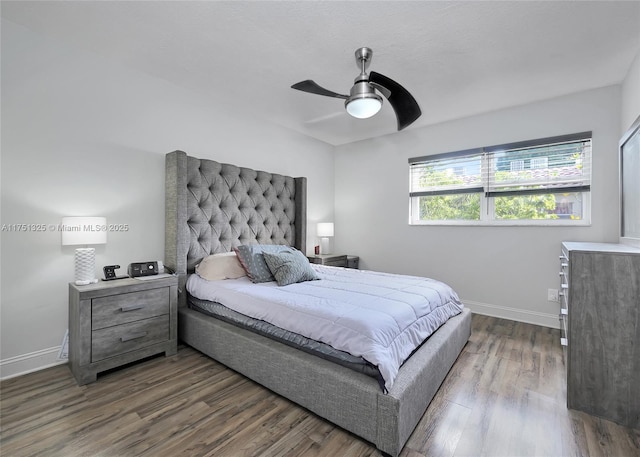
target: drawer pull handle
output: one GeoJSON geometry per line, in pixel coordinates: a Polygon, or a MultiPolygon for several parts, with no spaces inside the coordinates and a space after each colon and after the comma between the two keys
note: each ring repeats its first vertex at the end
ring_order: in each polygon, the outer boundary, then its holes
{"type": "Polygon", "coordinates": [[[561,346],[568,346],[568,339],[566,338],[561,338],[560,341],[561,346]]]}
{"type": "Polygon", "coordinates": [[[119,309],[123,312],[128,312],[141,309],[145,307],[145,305],[137,304],[133,304],[135,305],[129,305],[123,306],[119,309]]]}
{"type": "Polygon", "coordinates": [[[120,338],[121,342],[125,342],[136,339],[141,338],[147,335],[147,332],[141,332],[139,333],[132,334],[130,335],[124,336],[120,338]]]}
{"type": "Polygon", "coordinates": [[[560,310],[560,314],[561,316],[566,315],[568,315],[568,309],[564,308],[561,308],[560,310]]]}

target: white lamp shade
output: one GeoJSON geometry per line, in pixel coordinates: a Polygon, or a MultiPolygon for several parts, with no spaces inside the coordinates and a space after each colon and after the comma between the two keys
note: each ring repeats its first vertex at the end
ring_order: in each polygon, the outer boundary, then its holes
{"type": "Polygon", "coordinates": [[[107,240],[107,229],[105,217],[63,217],[60,229],[62,233],[62,245],[83,245],[106,244],[107,240]]]}
{"type": "Polygon", "coordinates": [[[334,235],[334,224],[331,222],[326,222],[324,223],[318,223],[317,228],[317,235],[320,237],[333,237],[334,235]]]}

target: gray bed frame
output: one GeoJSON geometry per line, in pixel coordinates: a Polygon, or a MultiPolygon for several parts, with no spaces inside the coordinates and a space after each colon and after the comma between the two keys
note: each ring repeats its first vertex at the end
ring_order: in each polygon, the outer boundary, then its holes
{"type": "Polygon", "coordinates": [[[182,341],[245,376],[337,425],[372,443],[383,453],[395,456],[399,454],[470,336],[471,330],[471,313],[466,309],[439,328],[403,365],[390,391],[383,393],[376,379],[195,311],[187,306],[186,279],[201,259],[210,254],[230,251],[235,246],[248,243],[285,244],[306,251],[306,178],[294,178],[191,157],[180,150],[166,154],[165,264],[177,272],[179,283],[178,336],[182,341]]]}

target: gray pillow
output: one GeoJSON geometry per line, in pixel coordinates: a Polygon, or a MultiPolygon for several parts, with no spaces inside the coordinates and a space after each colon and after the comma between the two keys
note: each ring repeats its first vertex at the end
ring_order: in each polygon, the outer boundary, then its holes
{"type": "Polygon", "coordinates": [[[266,263],[276,280],[279,286],[282,286],[294,283],[320,279],[310,265],[308,260],[301,251],[295,250],[272,253],[263,252],[263,256],[266,263]]]}
{"type": "Polygon", "coordinates": [[[252,244],[248,245],[242,245],[235,248],[234,249],[241,264],[247,273],[252,282],[257,283],[267,282],[276,280],[264,260],[263,253],[277,253],[283,251],[290,251],[295,250],[289,246],[281,245],[269,245],[252,244]]]}

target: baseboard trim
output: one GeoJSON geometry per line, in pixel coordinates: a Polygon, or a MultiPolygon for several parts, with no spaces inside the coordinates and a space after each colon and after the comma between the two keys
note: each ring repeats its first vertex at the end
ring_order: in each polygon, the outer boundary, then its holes
{"type": "MultiPolygon", "coordinates": [[[[4,380],[59,365],[65,364],[69,361],[58,359],[60,348],[59,346],[49,348],[10,358],[0,361],[0,380],[4,380]]],[[[473,313],[522,322],[553,328],[559,328],[559,321],[557,315],[519,309],[477,302],[469,300],[461,300],[473,313]]]]}
{"type": "Polygon", "coordinates": [[[559,318],[557,314],[551,314],[513,308],[471,301],[462,299],[462,301],[473,313],[485,315],[493,317],[501,318],[553,328],[559,329],[559,318]]]}
{"type": "Polygon", "coordinates": [[[58,359],[58,355],[60,351],[60,346],[40,350],[25,354],[8,358],[0,361],[0,380],[5,380],[58,365],[66,364],[68,361],[65,359],[58,359]]]}

